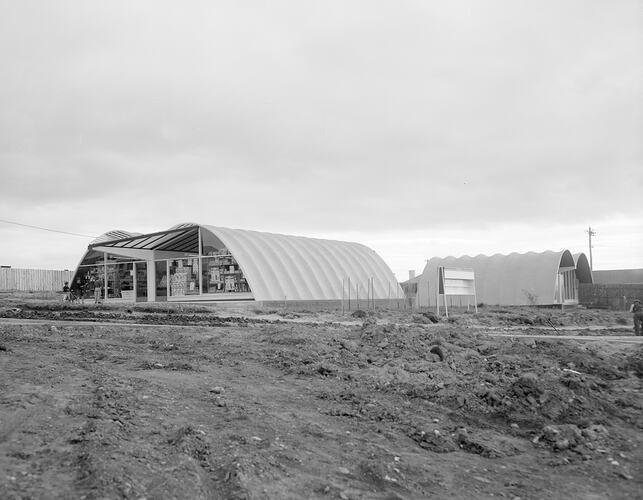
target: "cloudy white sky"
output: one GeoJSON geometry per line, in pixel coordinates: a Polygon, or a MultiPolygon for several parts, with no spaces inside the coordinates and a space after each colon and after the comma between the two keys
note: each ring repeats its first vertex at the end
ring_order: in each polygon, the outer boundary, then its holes
{"type": "MultiPolygon", "coordinates": [[[[150,233],[187,221],[272,232],[357,241],[376,249],[401,280],[432,256],[560,250],[588,251],[587,227],[594,227],[594,269],[643,268],[643,48],[643,3],[639,0],[605,0],[333,1],[282,0],[260,1],[0,1],[0,219],[95,236],[113,228],[150,233]]],[[[35,230],[0,221],[0,264],[16,267],[74,268],[90,239],[35,230]]]]}

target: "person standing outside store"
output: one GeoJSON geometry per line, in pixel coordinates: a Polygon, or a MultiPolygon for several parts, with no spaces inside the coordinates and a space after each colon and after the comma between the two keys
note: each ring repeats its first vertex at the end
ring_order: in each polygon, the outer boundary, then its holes
{"type": "Polygon", "coordinates": [[[632,313],[633,317],[635,336],[643,336],[643,308],[639,299],[635,299],[632,304],[630,308],[630,312],[632,313]]]}
{"type": "Polygon", "coordinates": [[[100,279],[96,279],[94,283],[94,303],[98,305],[101,301],[101,296],[102,282],[100,279]]]}
{"type": "Polygon", "coordinates": [[[79,301],[80,299],[81,304],[85,304],[84,303],[85,285],[83,281],[79,278],[76,281],[76,287],[78,295],[79,301]]]}
{"type": "Polygon", "coordinates": [[[68,282],[64,282],[64,286],[63,286],[62,290],[64,294],[63,299],[63,301],[70,301],[70,288],[68,282]]]}

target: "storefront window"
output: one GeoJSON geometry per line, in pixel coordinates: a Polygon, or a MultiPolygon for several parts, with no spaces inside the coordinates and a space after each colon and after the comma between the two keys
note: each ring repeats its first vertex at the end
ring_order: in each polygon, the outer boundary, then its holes
{"type": "Polygon", "coordinates": [[[130,263],[109,264],[106,266],[108,298],[129,298],[133,289],[133,263],[129,262],[130,263]]]}
{"type": "Polygon", "coordinates": [[[199,294],[199,280],[198,276],[199,270],[199,258],[188,258],[186,259],[178,259],[170,261],[170,296],[173,297],[199,294]]]}
{"type": "Polygon", "coordinates": [[[81,266],[86,266],[102,264],[104,261],[104,252],[98,252],[93,250],[89,251],[82,261],[81,266]]]}
{"type": "Polygon", "coordinates": [[[155,261],[155,269],[156,291],[156,300],[162,301],[166,300],[168,294],[167,291],[167,261],[164,260],[160,261],[155,261]]]}
{"type": "Polygon", "coordinates": [[[130,257],[117,255],[115,254],[107,254],[107,257],[108,263],[113,262],[133,262],[133,259],[130,257]]]}
{"type": "Polygon", "coordinates": [[[210,256],[217,255],[221,253],[227,253],[225,246],[221,240],[216,236],[208,230],[203,229],[201,230],[202,250],[202,256],[210,256]]]}
{"type": "Polygon", "coordinates": [[[104,267],[103,265],[96,265],[94,266],[79,266],[72,288],[79,296],[84,298],[94,296],[94,288],[100,288],[101,299],[103,295],[104,267]]]}
{"type": "Polygon", "coordinates": [[[143,262],[135,262],[136,285],[136,289],[135,294],[136,300],[147,301],[147,263],[143,262]]]}
{"type": "Polygon", "coordinates": [[[224,293],[249,292],[250,290],[244,275],[236,261],[226,249],[222,249],[216,255],[209,257],[203,257],[203,281],[204,293],[224,293]]]}

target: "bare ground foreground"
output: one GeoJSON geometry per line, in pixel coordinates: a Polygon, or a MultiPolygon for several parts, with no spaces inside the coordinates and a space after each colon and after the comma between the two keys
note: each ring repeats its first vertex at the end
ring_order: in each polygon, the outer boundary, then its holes
{"type": "Polygon", "coordinates": [[[642,416],[643,337],[633,337],[628,313],[580,310],[568,312],[544,309],[485,307],[478,315],[463,313],[433,323],[427,315],[398,310],[367,312],[361,317],[330,312],[243,311],[204,306],[139,305],[64,305],[59,299],[5,293],[0,296],[0,456],[0,497],[4,499],[38,498],[133,499],[263,498],[272,499],[540,498],[605,499],[641,498],[643,490],[642,416]]]}

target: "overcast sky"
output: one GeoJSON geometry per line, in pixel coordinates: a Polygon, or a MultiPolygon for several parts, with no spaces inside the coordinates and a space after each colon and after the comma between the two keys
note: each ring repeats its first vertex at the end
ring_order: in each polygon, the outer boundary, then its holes
{"type": "MultiPolygon", "coordinates": [[[[595,228],[594,269],[643,268],[643,1],[633,0],[335,1],[58,1],[0,0],[0,219],[95,236],[114,228],[149,233],[187,222],[362,242],[378,252],[401,280],[433,256],[554,250],[588,251],[587,227],[595,228]]],[[[75,268],[90,239],[36,230],[0,222],[0,264],[16,267],[75,268]]]]}

